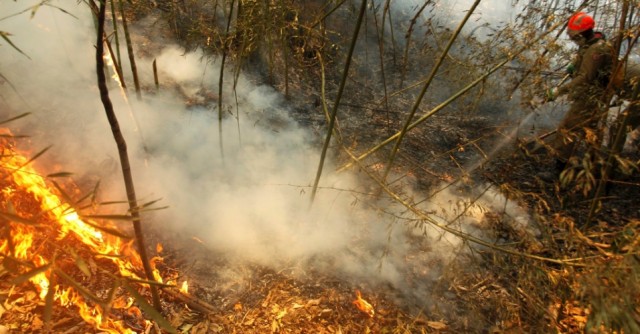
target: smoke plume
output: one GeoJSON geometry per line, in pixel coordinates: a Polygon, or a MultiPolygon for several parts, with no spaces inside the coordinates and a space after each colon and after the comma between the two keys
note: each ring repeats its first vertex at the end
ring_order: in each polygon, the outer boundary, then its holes
{"type": "MultiPolygon", "coordinates": [[[[404,289],[408,253],[421,254],[419,259],[433,265],[424,279],[437,279],[439,271],[438,266],[452,260],[462,244],[459,239],[432,228],[414,229],[415,221],[401,217],[404,209],[386,202],[384,211],[371,209],[369,198],[360,194],[369,190],[354,173],[335,174],[332,160],[327,162],[316,201],[309,210],[310,186],[313,182],[320,158],[317,140],[310,131],[298,126],[289,116],[286,102],[278,92],[241,73],[234,92],[232,74],[223,87],[224,117],[220,128],[218,122],[217,99],[220,60],[199,51],[187,52],[174,44],[144,45],[146,57],[140,57],[138,64],[144,89],[142,101],[138,101],[130,87],[127,102],[115,81],[110,84],[110,93],[133,163],[133,176],[140,203],[160,199],[159,206],[169,206],[148,216],[160,230],[196,236],[211,249],[236,258],[277,268],[287,263],[312,263],[350,277],[374,279],[404,289]],[[162,88],[156,93],[150,64],[155,58],[157,62],[162,88]],[[411,241],[418,237],[425,239],[417,244],[411,241]],[[191,103],[187,101],[209,101],[205,103],[191,103]]],[[[75,173],[74,178],[86,186],[100,180],[103,200],[124,200],[125,196],[117,149],[100,100],[96,82],[94,25],[87,7],[76,2],[58,1],[53,3],[60,8],[42,6],[31,19],[28,12],[0,20],[0,30],[12,33],[11,40],[26,56],[4,43],[0,55],[0,108],[4,119],[29,111],[31,116],[9,124],[14,134],[31,136],[26,147],[35,152],[49,145],[54,145],[40,161],[44,174],[63,170],[75,173]]],[[[452,205],[466,199],[452,193],[444,193],[424,204],[424,209],[437,211],[444,221],[455,211],[452,205]]],[[[3,1],[0,5],[2,15],[17,13],[26,8],[26,2],[3,1]]],[[[496,191],[481,205],[490,209],[504,203],[504,199],[496,191]]],[[[476,222],[482,221],[482,211],[471,210],[463,215],[476,222]]],[[[513,216],[526,220],[526,214],[509,207],[513,216]]],[[[468,232],[477,233],[480,227],[464,227],[468,232]]]]}

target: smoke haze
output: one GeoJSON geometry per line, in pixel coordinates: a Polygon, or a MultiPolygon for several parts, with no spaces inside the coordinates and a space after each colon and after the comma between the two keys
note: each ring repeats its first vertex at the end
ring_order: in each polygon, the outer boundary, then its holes
{"type": "MultiPolygon", "coordinates": [[[[291,262],[303,262],[313,259],[316,266],[329,265],[352,277],[372,277],[402,287],[407,253],[413,248],[407,238],[421,236],[423,231],[404,227],[401,220],[367,207],[356,193],[369,191],[353,173],[335,174],[332,160],[326,163],[319,193],[312,208],[308,211],[310,188],[318,166],[320,148],[310,131],[297,126],[289,116],[286,104],[280,93],[241,74],[237,88],[237,108],[230,78],[224,89],[223,101],[230,105],[222,124],[224,159],[221,155],[216,105],[185,106],[184,98],[196,98],[203,88],[216,94],[220,62],[197,51],[186,53],[178,46],[166,44],[149,57],[140,59],[141,79],[149,91],[153,85],[151,62],[157,58],[161,82],[168,83],[159,93],[144,91],[142,101],[137,101],[131,87],[129,107],[114,82],[110,87],[110,95],[128,146],[139,203],[162,198],[160,205],[168,208],[148,215],[162,229],[197,236],[210,248],[241,259],[275,267],[291,262]]],[[[54,145],[42,159],[48,167],[73,172],[78,180],[101,182],[104,200],[123,200],[125,196],[117,149],[99,97],[95,75],[95,44],[93,21],[86,6],[66,1],[53,2],[78,18],[47,6],[40,8],[33,19],[23,14],[0,21],[0,30],[12,33],[11,39],[30,59],[3,43],[0,58],[0,72],[7,80],[0,79],[0,106],[4,119],[29,111],[30,116],[10,124],[14,134],[30,136],[29,147],[35,152],[49,145],[54,145]]],[[[419,260],[445,263],[455,257],[454,250],[463,247],[459,239],[427,227],[423,245],[429,245],[419,260]]],[[[444,192],[424,205],[440,213],[443,220],[448,218],[444,212],[463,199],[456,194],[444,192]]],[[[474,223],[482,220],[482,207],[491,208],[504,204],[504,199],[495,192],[466,215],[474,223]]],[[[0,11],[5,15],[25,10],[25,2],[2,1],[0,11]]],[[[509,206],[510,214],[526,223],[526,213],[509,206]]],[[[389,203],[384,209],[401,216],[401,209],[389,203]]],[[[424,278],[437,279],[439,268],[434,268],[424,278]]],[[[480,228],[476,226],[464,228],[474,233],[480,228]]]]}

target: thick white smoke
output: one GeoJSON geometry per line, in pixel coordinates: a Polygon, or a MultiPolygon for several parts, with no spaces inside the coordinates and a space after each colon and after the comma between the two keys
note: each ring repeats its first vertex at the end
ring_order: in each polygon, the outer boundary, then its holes
{"type": "MultiPolygon", "coordinates": [[[[309,211],[309,193],[318,165],[320,148],[314,145],[311,132],[297,126],[289,117],[285,102],[278,92],[241,74],[237,87],[237,107],[230,78],[224,89],[225,115],[222,127],[224,158],[221,153],[216,105],[186,107],[185,98],[196,98],[200,91],[216,95],[220,62],[197,51],[188,53],[173,44],[148,47],[149,58],[139,58],[141,79],[146,90],[139,102],[129,87],[129,105],[123,98],[116,84],[112,82],[110,94],[129,149],[137,195],[141,203],[161,198],[160,206],[170,206],[148,216],[162,229],[196,236],[211,248],[242,259],[276,267],[290,261],[320,260],[315,264],[332,263],[332,269],[356,277],[373,277],[402,287],[407,253],[411,246],[405,226],[362,205],[364,197],[353,192],[364,190],[354,175],[348,173],[334,174],[331,160],[327,163],[316,202],[309,211]],[[161,80],[164,85],[160,92],[154,92],[151,65],[153,58],[157,60],[161,80]]],[[[52,7],[42,6],[32,19],[26,13],[0,20],[0,30],[12,33],[11,39],[29,58],[3,43],[0,55],[0,110],[3,120],[25,112],[32,113],[29,117],[9,124],[15,134],[31,136],[29,147],[34,150],[54,145],[40,161],[47,161],[46,168],[57,168],[75,173],[79,180],[102,181],[104,200],[124,200],[125,196],[117,149],[99,97],[95,74],[94,21],[85,5],[67,1],[53,3],[74,16],[52,7]]],[[[422,256],[447,262],[461,245],[460,240],[429,229],[428,251],[422,256]]],[[[3,1],[0,5],[2,16],[27,9],[28,2],[3,1]]],[[[449,209],[438,205],[461,199],[450,193],[427,204],[439,212],[449,209]]],[[[495,193],[484,203],[490,207],[500,195],[495,193]]],[[[482,220],[482,213],[468,213],[476,221],[482,220]]],[[[514,209],[520,220],[525,215],[514,209]]],[[[402,212],[390,206],[387,211],[402,212]]]]}

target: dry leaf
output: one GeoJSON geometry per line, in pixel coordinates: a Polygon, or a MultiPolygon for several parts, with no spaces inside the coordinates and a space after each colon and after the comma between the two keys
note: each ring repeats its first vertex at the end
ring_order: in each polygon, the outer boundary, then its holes
{"type": "Polygon", "coordinates": [[[42,320],[38,316],[34,316],[34,317],[31,322],[31,329],[35,331],[41,330],[43,328],[44,324],[42,320]]]}
{"type": "Polygon", "coordinates": [[[439,330],[445,330],[449,327],[446,324],[438,321],[427,321],[427,326],[434,329],[439,330]]]}
{"type": "Polygon", "coordinates": [[[319,297],[318,299],[314,299],[310,300],[306,303],[305,307],[316,306],[318,306],[320,303],[321,299],[319,297]]]}

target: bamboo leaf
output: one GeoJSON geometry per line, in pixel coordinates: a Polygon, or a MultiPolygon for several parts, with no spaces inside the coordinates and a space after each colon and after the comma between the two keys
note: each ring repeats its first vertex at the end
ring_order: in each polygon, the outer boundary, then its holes
{"type": "MultiPolygon", "coordinates": [[[[92,198],[94,197],[94,193],[92,192],[90,192],[88,193],[82,197],[75,201],[74,200],[75,205],[77,205],[81,203],[88,198],[92,198]]],[[[78,211],[80,211],[79,209],[78,211]]]]}
{"type": "MultiPolygon", "coordinates": [[[[74,202],[72,198],[67,193],[57,182],[53,181],[52,182],[55,187],[59,192],[62,198],[64,204],[65,203],[72,203],[74,202]]],[[[68,210],[72,210],[74,208],[70,207],[69,206],[68,210]]]]}
{"type": "Polygon", "coordinates": [[[146,314],[150,319],[154,321],[163,329],[170,333],[179,333],[157,310],[146,301],[144,297],[139,294],[137,290],[125,282],[123,282],[123,285],[136,301],[140,307],[146,314]]]}
{"type": "Polygon", "coordinates": [[[100,184],[100,181],[98,181],[95,186],[92,192],[91,203],[94,204],[96,203],[96,195],[98,192],[100,184]]]}
{"type": "Polygon", "coordinates": [[[33,6],[32,5],[31,12],[31,18],[32,20],[35,16],[40,7],[44,4],[44,1],[40,2],[40,3],[33,6]]]}
{"type": "MultiPolygon", "coordinates": [[[[21,114],[17,116],[7,119],[3,121],[0,121],[0,125],[1,125],[17,120],[27,116],[31,114],[30,112],[26,112],[26,113],[21,114]]],[[[6,78],[5,79],[6,81],[6,78]]]]}
{"type": "Polygon", "coordinates": [[[71,248],[67,250],[71,255],[74,259],[76,265],[80,271],[88,277],[91,277],[91,272],[88,265],[87,264],[82,257],[80,257],[74,249],[71,248]]]}
{"type": "Polygon", "coordinates": [[[37,275],[45,272],[50,269],[51,265],[51,263],[50,263],[43,266],[35,268],[29,271],[28,272],[18,276],[12,280],[12,283],[18,285],[22,284],[26,282],[33,277],[37,275]]]}
{"type": "Polygon", "coordinates": [[[126,278],[128,280],[135,283],[153,285],[156,286],[169,288],[173,288],[178,287],[174,284],[168,284],[155,281],[141,279],[130,277],[126,278]]]}
{"type": "Polygon", "coordinates": [[[52,146],[51,145],[47,147],[39,152],[26,162],[24,165],[27,165],[38,158],[49,150],[52,146]]]}
{"type": "MultiPolygon", "coordinates": [[[[23,135],[18,135],[4,134],[0,134],[0,138],[9,138],[13,139],[22,138],[29,138],[29,136],[23,135]]],[[[5,156],[9,156],[7,155],[2,155],[5,156]]]]}
{"type": "Polygon", "coordinates": [[[125,221],[130,221],[134,219],[129,215],[83,215],[82,218],[101,220],[106,220],[125,221]]]}
{"type": "Polygon", "coordinates": [[[162,200],[163,199],[156,199],[158,200],[154,200],[146,203],[139,206],[139,211],[143,211],[141,210],[152,205],[162,200]]]}
{"type": "Polygon", "coordinates": [[[73,176],[74,174],[70,172],[61,172],[57,173],[49,174],[45,177],[51,178],[66,177],[68,177],[73,176]]]}
{"type": "Polygon", "coordinates": [[[85,297],[101,305],[104,303],[100,298],[93,294],[86,288],[76,281],[70,276],[63,271],[57,268],[54,268],[55,273],[57,274],[73,287],[76,290],[85,297]]]}
{"type": "Polygon", "coordinates": [[[29,59],[31,59],[29,56],[20,49],[10,40],[8,36],[12,35],[7,32],[1,31],[0,32],[0,37],[1,37],[10,45],[16,50],[20,53],[22,54],[29,59]]]}
{"type": "Polygon", "coordinates": [[[115,205],[126,204],[129,202],[125,201],[106,201],[108,202],[104,202],[98,203],[101,205],[115,205]]]}
{"type": "Polygon", "coordinates": [[[101,226],[90,221],[86,219],[83,219],[83,222],[88,225],[100,231],[126,240],[130,240],[132,237],[128,235],[121,232],[114,228],[101,226]]]}
{"type": "Polygon", "coordinates": [[[57,9],[65,14],[66,14],[76,19],[80,19],[79,18],[66,10],[60,7],[49,4],[46,5],[48,6],[57,9]]]}
{"type": "Polygon", "coordinates": [[[41,225],[35,221],[20,217],[20,216],[13,214],[5,212],[0,212],[0,217],[2,217],[12,222],[33,226],[36,226],[41,225]]]}
{"type": "Polygon", "coordinates": [[[162,210],[167,209],[171,206],[162,206],[164,207],[151,208],[144,210],[138,210],[141,212],[146,212],[162,210]]]}

